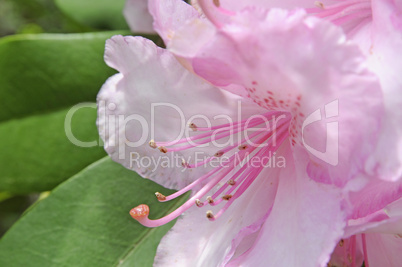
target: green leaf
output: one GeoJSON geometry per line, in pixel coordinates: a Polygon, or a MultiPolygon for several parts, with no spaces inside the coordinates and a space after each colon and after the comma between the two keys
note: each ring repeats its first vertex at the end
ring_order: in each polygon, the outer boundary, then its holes
{"type": "Polygon", "coordinates": [[[68,16],[72,18],[78,22],[91,27],[98,29],[115,30],[124,29],[128,29],[128,27],[123,16],[123,10],[126,0],[84,0],[86,1],[78,0],[56,0],[56,5],[68,16]]]}
{"type": "Polygon", "coordinates": [[[7,37],[0,39],[0,104],[1,108],[0,121],[4,121],[13,118],[20,118],[25,116],[68,107],[80,102],[87,101],[94,102],[97,94],[104,81],[115,72],[105,64],[103,59],[105,40],[116,34],[125,34],[129,32],[105,32],[101,33],[69,34],[52,34],[18,35],[7,37]]]}
{"type": "Polygon", "coordinates": [[[30,195],[28,196],[14,196],[0,202],[0,237],[18,220],[20,216],[30,205],[36,199],[36,195],[30,195]]]}
{"type": "Polygon", "coordinates": [[[146,228],[131,218],[128,212],[133,207],[142,203],[147,203],[150,207],[150,218],[159,218],[169,213],[184,201],[183,198],[165,203],[158,203],[154,195],[154,191],[160,191],[166,194],[171,194],[173,190],[164,189],[160,186],[148,180],[141,178],[134,172],[128,170],[107,158],[97,162],[59,186],[52,193],[24,215],[5,235],[0,241],[0,266],[16,267],[25,266],[126,266],[151,266],[157,245],[160,239],[172,225],[172,223],[158,228],[146,228]]]}
{"type": "Polygon", "coordinates": [[[3,202],[3,201],[8,199],[12,197],[12,194],[5,192],[0,192],[0,203],[3,202]]]}
{"type": "Polygon", "coordinates": [[[0,124],[0,190],[18,194],[33,192],[39,192],[52,189],[61,182],[77,173],[93,162],[105,156],[102,144],[100,144],[96,124],[96,104],[88,103],[70,111],[66,109],[60,111],[42,115],[38,115],[16,120],[11,120],[0,124]],[[90,145],[90,147],[82,147],[82,145],[90,145]],[[67,119],[71,117],[71,122],[67,119]]]}

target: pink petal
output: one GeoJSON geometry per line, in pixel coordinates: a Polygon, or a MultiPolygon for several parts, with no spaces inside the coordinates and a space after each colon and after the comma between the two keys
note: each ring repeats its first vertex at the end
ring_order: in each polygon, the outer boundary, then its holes
{"type": "Polygon", "coordinates": [[[398,267],[402,266],[402,259],[401,255],[402,247],[402,237],[395,235],[390,235],[375,233],[370,234],[366,234],[367,250],[369,266],[377,266],[398,267]]]}
{"type": "Polygon", "coordinates": [[[348,221],[348,225],[345,229],[345,238],[356,234],[363,233],[371,233],[394,234],[398,234],[402,233],[402,198],[390,204],[383,209],[368,215],[364,217],[348,221]]]}
{"type": "MultiPolygon", "coordinates": [[[[196,9],[180,0],[168,0],[164,1],[158,0],[149,0],[149,7],[155,21],[154,26],[159,35],[162,37],[167,47],[179,60],[188,70],[193,71],[192,62],[193,57],[205,46],[212,40],[216,32],[215,27],[204,17],[200,15],[197,11],[202,12],[202,10],[196,9]],[[173,21],[172,17],[176,17],[173,21]]],[[[248,95],[243,86],[232,84],[221,84],[211,81],[214,85],[218,85],[226,90],[244,97],[248,95]]],[[[216,70],[220,66],[216,66],[212,71],[216,70]]],[[[218,69],[222,72],[225,69],[218,69]]]]}
{"type": "MultiPolygon", "coordinates": [[[[150,41],[140,37],[128,37],[116,36],[107,41],[105,59],[108,65],[120,72],[108,80],[102,88],[98,96],[98,125],[101,136],[105,143],[105,149],[112,158],[126,167],[135,170],[144,177],[150,178],[167,187],[180,189],[210,169],[208,168],[184,169],[181,165],[181,158],[186,160],[205,157],[214,155],[220,148],[212,145],[200,150],[190,149],[175,153],[162,154],[158,149],[151,148],[148,143],[151,139],[167,142],[177,140],[181,133],[193,134],[186,123],[195,115],[203,115],[213,124],[219,125],[223,123],[228,123],[228,118],[237,118],[238,104],[242,104],[242,115],[246,118],[253,114],[264,111],[262,108],[237,96],[211,86],[185,69],[175,58],[171,53],[158,47],[150,41]],[[215,119],[215,115],[225,115],[228,117],[215,119]],[[156,107],[152,105],[161,105],[156,107]]],[[[205,124],[205,119],[200,121],[205,124]]]]}
{"type": "Polygon", "coordinates": [[[154,27],[155,31],[159,34],[167,45],[175,34],[175,32],[183,26],[187,22],[199,17],[199,13],[192,7],[183,1],[181,0],[148,0],[149,2],[148,6],[150,13],[153,17],[154,21],[154,27]]]}
{"type": "MultiPolygon", "coordinates": [[[[273,8],[283,8],[287,9],[304,8],[312,8],[317,7],[314,5],[315,1],[307,0],[268,0],[270,1],[262,0],[235,0],[237,1],[229,0],[219,0],[220,4],[223,8],[228,9],[234,11],[239,11],[247,7],[273,8]]],[[[326,5],[336,2],[336,1],[323,0],[322,3],[326,5]]]]}
{"type": "Polygon", "coordinates": [[[230,251],[226,254],[225,260],[222,264],[222,266],[226,266],[230,260],[234,260],[252,247],[259,235],[260,230],[262,226],[265,222],[269,215],[270,215],[271,209],[269,209],[265,216],[260,219],[256,221],[252,224],[240,230],[231,243],[231,247],[230,251]]]}
{"type": "Polygon", "coordinates": [[[127,0],[124,9],[123,13],[126,20],[132,32],[139,33],[155,33],[155,30],[153,28],[153,19],[148,10],[148,0],[127,0]]]}
{"type": "Polygon", "coordinates": [[[376,151],[372,156],[367,167],[369,172],[385,180],[394,181],[402,178],[402,114],[400,111],[402,104],[402,55],[400,51],[402,46],[402,7],[398,1],[384,0],[380,1],[372,1],[373,9],[373,24],[371,29],[372,35],[371,37],[372,43],[369,53],[369,61],[371,69],[377,74],[380,80],[384,95],[386,114],[384,123],[381,130],[379,142],[376,151]]]}
{"type": "Polygon", "coordinates": [[[349,200],[353,209],[350,219],[355,219],[367,216],[384,208],[391,203],[401,198],[402,196],[402,182],[389,182],[377,179],[371,179],[369,183],[360,191],[350,193],[349,200]]]}
{"type": "Polygon", "coordinates": [[[291,158],[287,157],[287,168],[280,174],[278,190],[272,210],[267,220],[261,229],[260,234],[253,248],[232,262],[227,266],[261,266],[262,262],[264,266],[326,266],[330,255],[339,238],[343,234],[344,220],[344,214],[341,207],[341,197],[339,189],[331,186],[316,183],[307,177],[303,168],[307,162],[292,162],[291,158]]]}

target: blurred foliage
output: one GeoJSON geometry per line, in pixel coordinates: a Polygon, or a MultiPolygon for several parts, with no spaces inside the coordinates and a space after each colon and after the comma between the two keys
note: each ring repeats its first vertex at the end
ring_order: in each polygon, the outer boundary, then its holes
{"type": "Polygon", "coordinates": [[[23,117],[35,114],[62,109],[84,101],[95,102],[96,96],[104,81],[116,72],[104,64],[103,56],[105,41],[112,36],[118,34],[128,34],[124,31],[115,32],[84,33],[78,34],[35,34],[19,35],[3,37],[0,41],[0,69],[5,70],[0,77],[0,104],[3,108],[0,115],[0,121],[23,117]]]}
{"type": "MultiPolygon", "coordinates": [[[[67,36],[62,40],[61,36],[51,38],[50,34],[43,42],[39,34],[37,39],[32,36],[25,41],[22,34],[59,33],[78,33],[94,31],[91,27],[82,25],[59,10],[53,0],[0,0],[0,37],[14,35],[1,40],[4,54],[0,56],[0,60],[3,64],[0,68],[3,83],[0,82],[0,88],[3,94],[9,92],[12,99],[16,100],[19,91],[23,103],[31,103],[27,106],[33,106],[32,97],[28,94],[22,95],[20,88],[16,88],[16,84],[26,83],[24,88],[31,88],[36,86],[36,89],[44,90],[49,87],[56,87],[60,93],[60,84],[67,90],[73,88],[77,90],[84,88],[73,84],[63,84],[66,79],[62,80],[54,76],[55,66],[46,69],[40,68],[35,64],[41,63],[41,61],[35,62],[34,58],[43,58],[45,51],[49,57],[53,55],[53,59],[42,60],[42,65],[48,62],[60,63],[67,68],[72,63],[77,63],[71,55],[66,58],[69,62],[59,60],[60,53],[53,49],[68,49],[64,52],[80,52],[85,54],[87,61],[92,60],[87,56],[92,54],[92,59],[96,59],[96,67],[91,69],[96,75],[95,83],[89,79],[85,79],[92,85],[91,93],[86,93],[82,90],[81,98],[76,101],[71,101],[64,108],[82,101],[95,101],[96,92],[105,79],[114,72],[107,68],[102,59],[104,42],[111,34],[102,36],[103,32],[96,37],[88,35],[82,39],[87,45],[80,45],[77,39],[69,45],[67,36]],[[36,81],[50,76],[42,75],[34,75],[29,79],[25,76],[31,73],[37,73],[39,69],[43,72],[50,69],[53,73],[51,77],[57,82],[45,81],[41,84],[36,81]],[[51,45],[57,39],[60,46],[51,45]],[[18,69],[16,77],[9,75],[18,69]],[[14,59],[6,64],[11,55],[14,59]],[[9,45],[10,49],[5,47],[9,45]]],[[[13,194],[24,192],[10,192],[9,187],[6,193],[3,188],[0,192],[0,238],[15,221],[17,221],[23,212],[37,200],[38,194],[19,195],[13,196],[13,194]]],[[[14,165],[19,163],[11,158],[16,155],[13,151],[21,151],[24,147],[15,147],[6,153],[4,147],[0,150],[0,154],[4,156],[1,165],[1,172],[0,183],[6,183],[7,177],[4,177],[5,168],[10,170],[14,167],[15,172],[20,173],[28,166],[35,164],[35,155],[41,157],[45,155],[32,153],[32,147],[42,148],[39,146],[35,146],[33,142],[30,148],[25,147],[25,155],[32,159],[21,160],[19,168],[14,165]]],[[[12,145],[7,140],[18,137],[4,128],[1,132],[3,136],[3,144],[12,145]]],[[[91,128],[90,136],[97,138],[94,115],[91,114],[89,127],[91,128]]],[[[3,109],[0,116],[6,119],[15,119],[9,112],[19,105],[14,105],[12,109],[3,109]]],[[[16,127],[20,135],[32,135],[31,129],[24,130],[20,127],[16,127]]],[[[30,177],[37,171],[44,170],[42,164],[31,170],[30,177]]],[[[103,149],[98,146],[99,155],[91,159],[95,160],[104,155],[103,149]]],[[[54,104],[54,99],[49,99],[43,94],[42,101],[50,101],[54,104]]],[[[80,164],[84,167],[92,162],[89,156],[86,164],[80,164]]],[[[86,117],[80,116],[73,120],[87,120],[86,117]]],[[[9,103],[11,97],[1,98],[9,103]]],[[[42,104],[33,109],[48,107],[42,104]]],[[[79,77],[77,73],[68,73],[75,77],[79,77]]],[[[9,121],[17,126],[18,121],[9,121]]],[[[25,116],[30,116],[34,113],[30,112],[25,116]]],[[[62,108],[59,104],[56,111],[62,108]]],[[[81,132],[86,128],[80,128],[81,132]]],[[[63,154],[59,159],[63,160],[63,154]]],[[[42,162],[46,165],[50,162],[42,162]]],[[[40,139],[40,135],[35,137],[40,139]]],[[[29,142],[30,138],[25,139],[29,142]]],[[[49,113],[48,117],[53,115],[49,113]]],[[[59,139],[63,136],[59,135],[59,139]]]]}
{"type": "Polygon", "coordinates": [[[128,29],[128,26],[122,14],[123,9],[126,1],[124,0],[54,0],[56,4],[60,9],[63,13],[72,18],[76,21],[84,25],[91,27],[95,29],[104,30],[117,30],[128,29]]]}
{"type": "Polygon", "coordinates": [[[27,118],[9,121],[5,123],[0,123],[0,146],[2,150],[0,154],[0,168],[2,172],[0,176],[0,190],[17,194],[22,194],[50,190],[59,184],[80,171],[87,166],[106,155],[102,146],[98,144],[98,133],[96,125],[96,107],[94,103],[81,106],[70,113],[71,117],[71,134],[70,138],[82,142],[96,142],[90,147],[81,147],[74,144],[67,138],[66,133],[69,129],[64,129],[65,120],[70,108],[37,116],[31,116],[27,118]]]}
{"type": "Polygon", "coordinates": [[[92,30],[88,27],[82,26],[73,20],[65,16],[56,6],[53,0],[0,0],[0,36],[10,35],[20,33],[39,33],[43,32],[54,33],[65,33],[89,31],[92,30]]]}

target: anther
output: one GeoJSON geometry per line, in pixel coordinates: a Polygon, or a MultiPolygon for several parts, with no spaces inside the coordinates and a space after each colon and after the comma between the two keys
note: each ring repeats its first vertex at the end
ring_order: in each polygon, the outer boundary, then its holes
{"type": "Polygon", "coordinates": [[[319,1],[315,1],[314,4],[314,5],[318,7],[318,8],[325,9],[325,7],[323,3],[324,2],[319,1]]]}
{"type": "Polygon", "coordinates": [[[209,196],[206,198],[209,204],[215,203],[214,202],[214,201],[211,196],[209,196]]]}
{"type": "Polygon", "coordinates": [[[228,194],[230,195],[225,195],[221,198],[228,201],[229,200],[232,198],[232,195],[228,194]]]}
{"type": "Polygon", "coordinates": [[[157,148],[161,151],[159,152],[165,153],[169,152],[168,151],[166,147],[162,146],[161,146],[157,148]]]}
{"type": "Polygon", "coordinates": [[[206,217],[211,220],[215,219],[214,218],[214,215],[212,211],[210,211],[210,210],[206,212],[206,217]]]}
{"type": "Polygon", "coordinates": [[[241,145],[237,148],[240,150],[244,150],[248,148],[248,146],[246,145],[241,145]]]}
{"type": "Polygon", "coordinates": [[[157,149],[157,146],[154,140],[150,140],[149,143],[150,147],[155,149],[156,147],[157,149]]]}
{"type": "Polygon", "coordinates": [[[213,2],[216,7],[220,7],[220,1],[218,0],[213,0],[213,2]]]}
{"type": "Polygon", "coordinates": [[[159,201],[163,201],[166,200],[166,196],[158,192],[156,192],[155,195],[159,201]]]}
{"type": "Polygon", "coordinates": [[[195,123],[190,123],[189,126],[189,128],[193,130],[193,131],[197,131],[197,127],[195,123]]]}
{"type": "Polygon", "coordinates": [[[197,207],[202,207],[204,204],[198,199],[197,200],[196,198],[195,203],[197,207]]]}
{"type": "Polygon", "coordinates": [[[234,186],[236,182],[232,179],[228,180],[227,184],[228,182],[228,184],[233,186],[233,184],[234,186]]]}
{"type": "Polygon", "coordinates": [[[189,163],[187,163],[183,158],[182,161],[181,165],[185,168],[189,168],[190,167],[189,163]]]}
{"type": "Polygon", "coordinates": [[[339,242],[339,246],[342,247],[343,247],[344,243],[344,239],[341,239],[339,242]]]}
{"type": "Polygon", "coordinates": [[[216,157],[220,157],[225,153],[223,151],[219,151],[215,153],[214,156],[216,157]]]}

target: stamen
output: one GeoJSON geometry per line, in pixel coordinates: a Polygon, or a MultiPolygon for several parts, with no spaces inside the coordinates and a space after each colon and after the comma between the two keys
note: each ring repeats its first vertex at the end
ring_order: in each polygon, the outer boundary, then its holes
{"type": "Polygon", "coordinates": [[[219,151],[215,153],[214,156],[215,157],[220,157],[224,155],[224,152],[223,151],[219,151]]]}
{"type": "Polygon", "coordinates": [[[350,238],[350,242],[351,246],[350,245],[351,252],[350,259],[349,259],[351,262],[351,267],[356,267],[356,237],[355,235],[350,238]]]}
{"type": "MultiPolygon", "coordinates": [[[[220,166],[209,171],[193,182],[182,189],[173,194],[166,196],[158,192],[155,193],[158,200],[162,202],[168,201],[177,197],[193,189],[198,185],[203,184],[202,188],[181,206],[174,211],[162,218],[154,220],[148,219],[149,211],[149,207],[143,204],[138,206],[130,211],[131,216],[142,224],[148,227],[156,227],[172,221],[194,205],[201,207],[208,203],[214,206],[225,200],[226,204],[214,215],[211,210],[207,212],[207,218],[211,220],[215,220],[225,212],[233,202],[243,194],[260,174],[264,167],[262,163],[258,166],[250,166],[249,164],[254,158],[268,155],[270,157],[275,150],[284,142],[289,134],[289,125],[291,118],[289,115],[284,121],[283,119],[274,131],[267,128],[257,128],[255,133],[232,145],[220,150],[203,162],[191,165],[183,159],[181,164],[185,167],[196,167],[210,161],[214,158],[219,157],[232,150],[234,153],[220,166]],[[215,187],[223,183],[223,184],[212,196],[208,196],[204,202],[200,200],[215,187]],[[244,164],[233,175],[231,172],[241,164],[244,164]],[[245,142],[252,140],[252,146],[248,146],[245,142]],[[250,160],[249,155],[253,155],[250,160]],[[247,161],[245,165],[243,161],[247,161]]],[[[235,124],[228,127],[214,126],[221,133],[216,136],[220,138],[234,135],[241,131],[245,131],[250,128],[261,124],[267,121],[260,118],[251,121],[247,120],[235,124]]],[[[151,140],[149,145],[152,147],[157,146],[159,150],[163,153],[188,149],[195,146],[186,146],[178,148],[168,148],[163,144],[172,144],[170,143],[162,143],[151,140]]],[[[212,142],[211,131],[191,137],[194,140],[208,138],[196,144],[212,142]]],[[[190,128],[196,128],[198,132],[200,128],[194,124],[190,124],[190,128]]],[[[276,112],[275,115],[283,115],[283,112],[276,112]]],[[[182,139],[178,143],[185,143],[182,139]]]]}
{"type": "Polygon", "coordinates": [[[230,200],[232,197],[232,195],[225,195],[221,198],[225,200],[230,200]]]}
{"type": "MultiPolygon", "coordinates": [[[[201,198],[214,187],[224,177],[232,170],[234,163],[233,159],[230,163],[230,167],[223,169],[222,167],[217,171],[222,170],[224,171],[215,177],[210,181],[200,190],[192,197],[181,206],[174,211],[162,218],[156,220],[152,220],[148,219],[147,215],[142,217],[132,216],[132,217],[145,226],[150,227],[157,227],[165,224],[175,219],[195,204],[195,200],[201,198]]],[[[179,195],[186,193],[181,190],[170,196],[166,197],[166,201],[172,199],[172,196],[176,194],[179,195]]],[[[239,156],[244,158],[244,154],[239,156]]],[[[198,181],[197,179],[193,184],[198,181]]],[[[138,206],[139,207],[142,205],[138,206]]]]}
{"type": "Polygon", "coordinates": [[[337,25],[343,25],[347,23],[355,22],[358,20],[362,21],[367,18],[372,16],[371,1],[367,0],[350,0],[346,1],[342,1],[339,3],[327,6],[325,6],[321,1],[317,1],[313,4],[319,8],[307,8],[306,11],[318,17],[327,19],[337,25]]]}
{"type": "Polygon", "coordinates": [[[214,202],[214,201],[211,196],[209,196],[206,198],[209,204],[215,203],[214,202]]]}
{"type": "Polygon", "coordinates": [[[197,127],[196,124],[192,123],[190,123],[189,128],[193,130],[193,131],[197,131],[197,127]]]}
{"type": "Polygon", "coordinates": [[[150,147],[155,149],[156,147],[157,149],[157,146],[154,140],[150,140],[149,143],[150,147]]]}
{"type": "Polygon", "coordinates": [[[190,168],[190,165],[183,159],[182,158],[182,163],[181,163],[184,168],[190,168]]]}
{"type": "MultiPolygon", "coordinates": [[[[168,201],[177,197],[187,192],[199,184],[206,180],[206,179],[211,177],[217,173],[223,170],[225,170],[215,177],[220,180],[222,179],[230,172],[232,168],[236,167],[238,165],[234,165],[235,161],[235,155],[232,155],[227,162],[218,168],[216,168],[210,171],[196,180],[192,183],[180,190],[173,194],[166,197],[166,201],[168,201]]],[[[244,159],[244,155],[239,155],[240,161],[244,159]]]]}
{"type": "Polygon", "coordinates": [[[159,152],[165,153],[169,152],[168,151],[166,147],[162,146],[161,146],[157,148],[161,151],[159,152]]]}
{"type": "MultiPolygon", "coordinates": [[[[369,16],[366,11],[364,11],[356,13],[333,19],[332,22],[333,23],[337,25],[349,25],[354,23],[357,21],[368,21],[366,20],[370,17],[369,16]]],[[[359,26],[355,26],[357,27],[361,27],[361,25],[359,26]]]]}
{"type": "Polygon", "coordinates": [[[166,196],[158,192],[155,193],[155,194],[158,200],[161,201],[165,201],[166,200],[166,196]]]}
{"type": "Polygon", "coordinates": [[[206,212],[206,217],[210,220],[214,220],[215,218],[213,212],[209,210],[209,211],[206,212]]]}
{"type": "Polygon", "coordinates": [[[248,148],[248,146],[246,145],[242,145],[238,146],[239,151],[240,150],[244,150],[248,148]]]}
{"type": "MultiPolygon", "coordinates": [[[[214,158],[215,157],[210,157],[201,162],[196,164],[193,164],[189,165],[189,168],[195,168],[203,165],[213,160],[214,158]]],[[[257,137],[257,136],[262,134],[262,132],[258,132],[252,134],[250,137],[246,138],[245,138],[238,143],[241,143],[252,140],[253,138],[257,137]]],[[[221,152],[223,156],[223,154],[228,152],[235,148],[237,146],[237,142],[235,145],[229,146],[222,150],[218,152],[218,157],[221,152]]]]}
{"type": "MultiPolygon", "coordinates": [[[[255,138],[265,132],[261,131],[256,131],[256,132],[249,136],[247,136],[241,140],[241,141],[236,144],[229,146],[222,150],[218,152],[217,156],[218,156],[222,153],[226,153],[230,151],[236,147],[238,143],[240,143],[249,142],[255,138]]],[[[213,160],[213,157],[210,157],[199,163],[195,164],[191,164],[187,167],[191,168],[195,168],[203,165],[213,160]]],[[[277,125],[278,128],[284,127],[283,126],[290,122],[287,120],[281,121],[282,122],[277,125]]],[[[252,145],[254,146],[258,146],[262,144],[267,138],[266,138],[256,143],[250,142],[254,144],[252,145]]],[[[242,145],[238,147],[239,150],[243,150],[247,148],[247,145],[242,145]]],[[[271,136],[272,134],[276,135],[276,130],[273,130],[273,132],[271,132],[271,136]]]]}
{"type": "Polygon", "coordinates": [[[209,137],[212,135],[209,131],[215,131],[214,134],[221,132],[233,131],[234,129],[238,130],[235,132],[231,132],[230,135],[234,134],[238,132],[258,125],[271,120],[277,116],[279,117],[284,112],[274,111],[272,112],[268,112],[261,115],[263,117],[267,119],[265,120],[260,117],[253,118],[252,120],[248,119],[245,119],[239,122],[232,123],[228,123],[211,127],[197,127],[197,131],[208,131],[208,133],[201,134],[187,138],[183,138],[179,140],[172,141],[166,142],[154,142],[158,146],[169,146],[176,145],[184,143],[188,143],[189,141],[193,141],[209,137]],[[215,130],[220,130],[216,132],[215,130]]]}
{"type": "MultiPolygon", "coordinates": [[[[234,176],[237,178],[241,173],[241,176],[236,186],[232,186],[226,193],[226,195],[228,195],[232,193],[237,187],[237,186],[241,184],[244,179],[248,178],[252,170],[251,168],[247,169],[246,163],[234,176]],[[243,171],[246,170],[245,172],[243,171]]],[[[228,187],[228,184],[227,184],[223,186],[212,196],[216,198],[219,195],[228,187]]],[[[223,198],[215,202],[214,205],[217,205],[221,203],[223,199],[223,198]]]]}
{"type": "Polygon", "coordinates": [[[365,267],[369,267],[368,257],[367,248],[366,242],[366,238],[365,234],[363,234],[361,235],[362,239],[363,250],[364,256],[364,263],[365,267]]]}
{"type": "Polygon", "coordinates": [[[314,5],[322,9],[324,9],[324,4],[320,1],[316,1],[315,0],[314,5]]]}
{"type": "MultiPolygon", "coordinates": [[[[255,169],[246,164],[249,164],[247,163],[246,163],[230,178],[235,181],[240,175],[242,175],[239,182],[240,183],[255,169]],[[245,172],[243,171],[248,170],[245,172]]],[[[266,154],[266,149],[270,148],[270,147],[274,144],[270,143],[270,146],[266,147],[265,148],[258,151],[250,160],[253,160],[253,158],[262,156],[265,152],[266,154]]],[[[268,133],[260,138],[257,143],[257,145],[261,144],[267,140],[268,138],[272,137],[272,133],[268,133]]],[[[221,193],[228,187],[227,183],[221,187],[212,197],[215,198],[221,193]]],[[[237,186],[232,186],[232,187],[226,194],[230,194],[236,187],[237,186]]],[[[253,147],[250,152],[251,153],[258,147],[253,147]]],[[[279,132],[282,135],[287,128],[283,128],[286,129],[279,132]]],[[[218,204],[222,201],[220,200],[213,204],[216,205],[218,204]]],[[[283,138],[282,138],[281,142],[285,139],[283,138]]],[[[287,136],[286,134],[285,137],[287,136]]]]}
{"type": "Polygon", "coordinates": [[[198,199],[196,199],[195,202],[196,206],[201,207],[205,205],[198,199]]]}
{"type": "MultiPolygon", "coordinates": [[[[246,163],[236,172],[228,182],[228,183],[222,186],[212,197],[215,198],[221,193],[230,185],[233,186],[225,193],[227,194],[231,194],[237,187],[245,179],[249,176],[251,172],[257,169],[256,167],[251,167],[247,165],[249,163],[246,163]],[[240,176],[239,180],[237,182],[236,179],[240,176]]],[[[270,145],[260,150],[250,159],[251,162],[255,158],[261,157],[265,154],[269,154],[270,150],[272,153],[272,151],[274,147],[273,143],[267,143],[270,145]]],[[[278,133],[281,138],[280,137],[279,146],[280,146],[287,136],[287,129],[283,127],[278,133]]],[[[263,138],[259,141],[266,140],[263,138]]],[[[267,136],[271,137],[271,134],[267,136]]],[[[259,171],[257,174],[258,175],[259,171]]]]}
{"type": "Polygon", "coordinates": [[[190,137],[181,139],[177,141],[173,142],[156,142],[155,144],[160,147],[171,146],[180,144],[187,143],[185,146],[170,148],[169,147],[169,151],[180,151],[199,146],[208,143],[212,142],[212,140],[218,140],[226,137],[231,136],[245,130],[246,129],[257,126],[265,122],[260,118],[249,124],[245,127],[246,122],[242,123],[241,125],[235,124],[229,127],[222,128],[217,130],[220,130],[213,133],[209,132],[190,137]],[[203,138],[208,138],[198,142],[193,142],[200,139],[205,139],[203,138]],[[215,134],[218,132],[220,134],[215,134]]]}
{"type": "Polygon", "coordinates": [[[236,184],[236,182],[232,179],[230,179],[227,183],[228,185],[232,185],[232,186],[236,184]]]}
{"type": "Polygon", "coordinates": [[[370,15],[371,11],[371,6],[367,6],[366,2],[365,3],[359,4],[345,8],[342,11],[326,17],[329,20],[338,25],[340,25],[347,22],[353,19],[357,19],[366,17],[370,15]]]}
{"type": "MultiPolygon", "coordinates": [[[[239,180],[240,185],[236,192],[232,196],[221,210],[215,215],[215,219],[219,218],[230,206],[234,200],[241,196],[245,191],[253,182],[258,176],[264,167],[262,163],[259,167],[249,168],[247,170],[239,180]]],[[[273,146],[268,146],[260,150],[254,157],[258,157],[262,155],[266,155],[268,151],[272,151],[273,146]]],[[[278,144],[279,146],[287,139],[288,133],[282,129],[280,135],[281,133],[280,139],[278,144]]],[[[235,190],[237,186],[232,186],[226,194],[231,194],[235,190]]],[[[219,204],[217,200],[215,205],[219,204]]],[[[228,186],[224,185],[223,187],[228,186]]],[[[214,197],[215,195],[211,196],[214,197]]]]}
{"type": "Polygon", "coordinates": [[[344,239],[341,239],[339,242],[339,246],[342,247],[343,247],[344,243],[344,239]]]}

